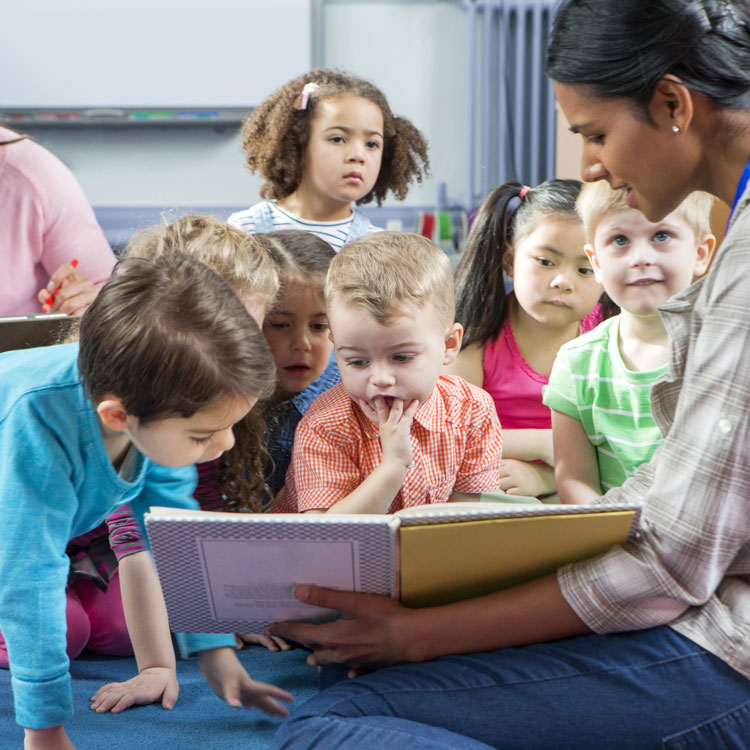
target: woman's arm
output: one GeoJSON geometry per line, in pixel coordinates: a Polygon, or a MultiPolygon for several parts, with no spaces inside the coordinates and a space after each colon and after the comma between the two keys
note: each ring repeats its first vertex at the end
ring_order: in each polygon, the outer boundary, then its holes
{"type": "Polygon", "coordinates": [[[564,599],[555,574],[494,594],[439,607],[411,609],[388,597],[303,586],[295,587],[294,594],[299,600],[318,606],[329,607],[342,613],[342,619],[319,625],[304,623],[275,623],[267,629],[271,634],[294,640],[310,648],[309,664],[343,663],[352,668],[352,675],[362,669],[375,668],[397,663],[423,661],[449,654],[477,652],[549,640],[589,632],[587,628],[564,599]]]}
{"type": "Polygon", "coordinates": [[[484,383],[483,361],[484,355],[484,345],[472,343],[462,350],[451,364],[447,365],[443,368],[445,374],[460,376],[477,387],[483,387],[484,383]]]}
{"type": "Polygon", "coordinates": [[[562,502],[572,504],[586,504],[601,496],[600,481],[596,449],[589,439],[580,421],[563,413],[552,410],[552,424],[554,439],[554,450],[555,454],[554,469],[558,493],[562,502]]]}

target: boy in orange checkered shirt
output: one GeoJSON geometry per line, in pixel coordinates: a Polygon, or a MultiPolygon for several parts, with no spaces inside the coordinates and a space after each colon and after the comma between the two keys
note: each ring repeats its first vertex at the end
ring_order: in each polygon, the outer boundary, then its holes
{"type": "Polygon", "coordinates": [[[408,233],[382,232],[364,236],[347,246],[333,259],[327,276],[325,292],[329,324],[342,383],[317,397],[296,429],[291,468],[272,509],[279,512],[385,513],[416,505],[476,499],[480,493],[498,489],[502,442],[495,406],[487,393],[458,377],[441,375],[443,366],[453,361],[461,348],[462,328],[455,320],[453,280],[447,255],[426,238],[408,233]]]}

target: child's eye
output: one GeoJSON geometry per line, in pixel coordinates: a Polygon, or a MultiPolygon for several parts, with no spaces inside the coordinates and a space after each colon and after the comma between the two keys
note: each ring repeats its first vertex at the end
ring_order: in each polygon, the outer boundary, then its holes
{"type": "Polygon", "coordinates": [[[191,437],[192,441],[197,444],[204,444],[208,442],[211,438],[213,436],[209,435],[208,436],[202,437],[191,437]]]}
{"type": "Polygon", "coordinates": [[[585,140],[589,143],[596,144],[602,144],[604,141],[604,136],[600,134],[597,135],[585,136],[585,140]]]}
{"type": "Polygon", "coordinates": [[[335,143],[344,143],[344,139],[343,136],[337,135],[329,137],[330,142],[335,143]]]}
{"type": "Polygon", "coordinates": [[[394,354],[392,358],[395,362],[402,363],[408,362],[414,359],[414,354],[402,354],[394,354]]]}
{"type": "Polygon", "coordinates": [[[618,247],[623,247],[628,244],[628,238],[624,235],[617,235],[611,240],[611,244],[612,244],[618,247]]]}
{"type": "Polygon", "coordinates": [[[314,331],[319,332],[327,332],[329,329],[329,325],[326,323],[312,323],[310,328],[314,331]]]}
{"type": "Polygon", "coordinates": [[[672,236],[669,232],[661,230],[655,233],[653,237],[653,241],[660,243],[666,242],[672,238],[672,236]]]}
{"type": "Polygon", "coordinates": [[[276,329],[280,329],[288,327],[288,323],[284,321],[278,321],[266,320],[265,327],[276,329]]]}
{"type": "Polygon", "coordinates": [[[547,258],[543,257],[541,257],[536,258],[536,259],[541,266],[546,267],[553,267],[554,265],[553,261],[547,258]]]}
{"type": "Polygon", "coordinates": [[[376,150],[380,148],[380,143],[377,141],[370,141],[366,144],[367,148],[372,150],[376,150]]]}
{"type": "Polygon", "coordinates": [[[584,276],[591,276],[595,273],[594,272],[593,268],[589,267],[582,267],[578,269],[579,273],[584,276]]]}
{"type": "Polygon", "coordinates": [[[362,359],[352,359],[347,361],[347,365],[354,368],[359,369],[357,368],[362,368],[367,364],[366,360],[362,359]]]}

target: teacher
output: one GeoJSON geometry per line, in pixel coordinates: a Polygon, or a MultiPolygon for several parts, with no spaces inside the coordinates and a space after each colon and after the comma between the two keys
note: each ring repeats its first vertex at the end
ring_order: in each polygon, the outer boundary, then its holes
{"type": "Polygon", "coordinates": [[[111,275],[116,259],[80,186],[71,172],[57,157],[30,138],[0,126],[0,262],[3,270],[0,274],[0,316],[55,312],[79,316],[94,299],[99,288],[111,275]]]}
{"type": "Polygon", "coordinates": [[[750,193],[750,6],[746,0],[566,0],[558,10],[546,66],[571,129],[584,139],[583,178],[627,191],[627,201],[654,223],[675,209],[690,191],[707,190],[734,207],[730,228],[708,274],[661,308],[670,339],[670,362],[666,378],[653,388],[652,408],[665,440],[649,464],[599,502],[643,502],[641,537],[591,560],[561,568],[557,574],[487,596],[440,607],[412,610],[384,597],[297,587],[299,599],[343,611],[345,618],[323,625],[274,624],[272,633],[310,646],[310,664],[343,663],[355,674],[374,667],[388,667],[332,685],[295,712],[275,737],[274,748],[418,748],[586,750],[593,748],[749,748],[750,744],[750,193]]]}

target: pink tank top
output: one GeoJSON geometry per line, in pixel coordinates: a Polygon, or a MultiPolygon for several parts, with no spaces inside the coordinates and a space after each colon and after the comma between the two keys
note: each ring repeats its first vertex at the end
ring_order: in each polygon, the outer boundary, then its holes
{"type": "MultiPolygon", "coordinates": [[[[503,429],[551,429],[551,416],[550,409],[542,403],[542,389],[548,382],[548,376],[536,373],[521,355],[508,317],[497,339],[486,341],[483,361],[484,383],[483,388],[492,396],[503,429]]],[[[601,307],[598,303],[591,313],[581,320],[580,333],[584,333],[592,329],[603,320],[601,307]]]]}

